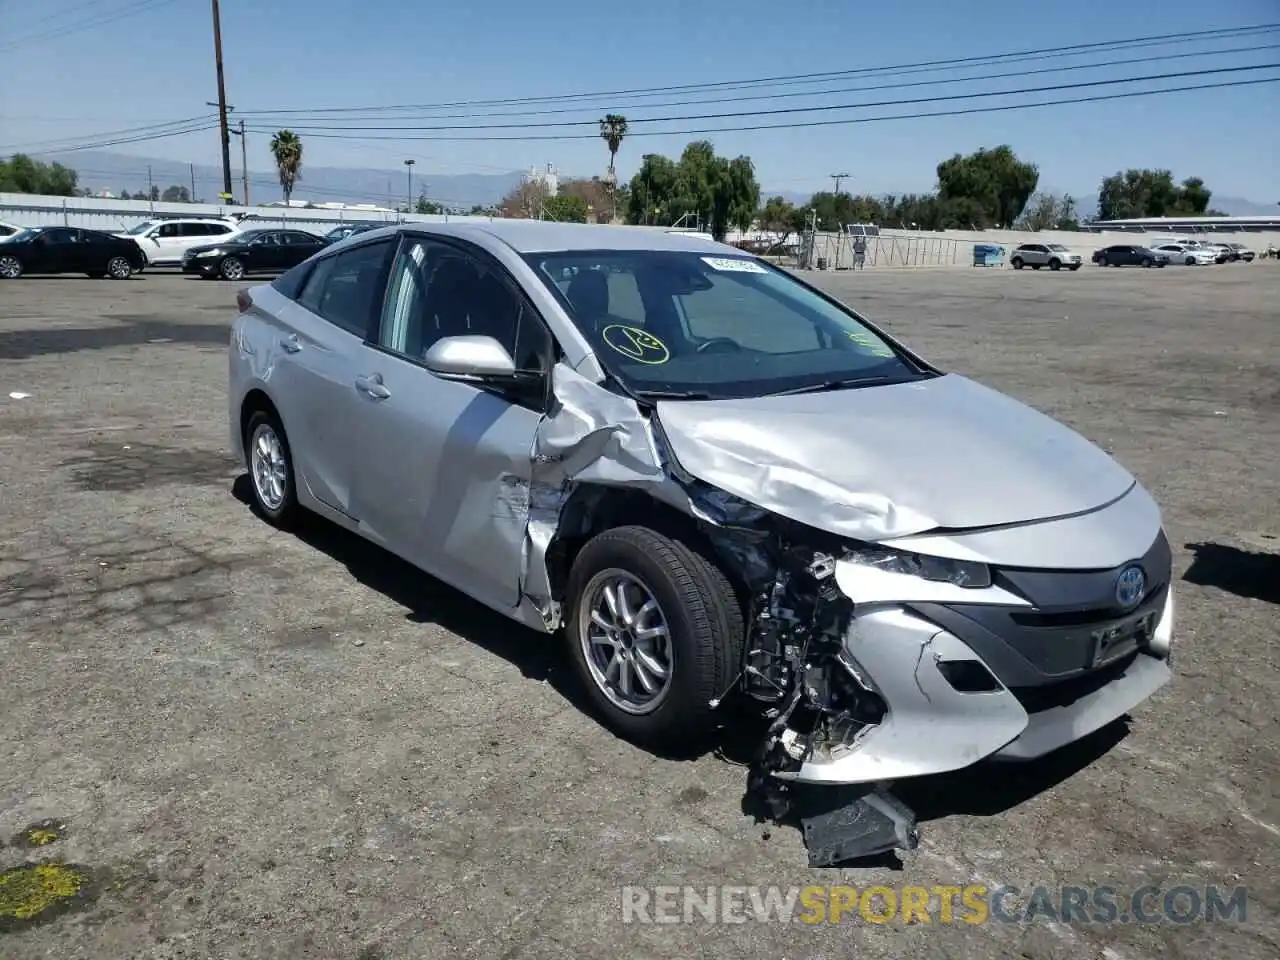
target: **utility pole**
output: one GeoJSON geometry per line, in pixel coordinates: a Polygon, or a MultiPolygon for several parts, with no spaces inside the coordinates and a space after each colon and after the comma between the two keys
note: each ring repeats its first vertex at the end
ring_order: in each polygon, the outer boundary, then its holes
{"type": "Polygon", "coordinates": [[[154,185],[152,177],[152,170],[151,165],[148,165],[147,171],[148,179],[148,199],[150,203],[150,212],[154,214],[154,185]]]}
{"type": "Polygon", "coordinates": [[[190,200],[193,204],[197,202],[195,176],[193,163],[189,163],[191,187],[190,200]]]}
{"type": "Polygon", "coordinates": [[[406,214],[413,213],[412,173],[412,170],[415,160],[411,159],[404,160],[408,173],[408,188],[406,210],[406,214]]]}
{"type": "Polygon", "coordinates": [[[230,199],[232,192],[232,183],[230,161],[230,135],[228,126],[222,52],[219,0],[212,0],[212,9],[218,100],[224,199],[230,199]]]}
{"type": "Polygon", "coordinates": [[[242,146],[242,178],[244,193],[244,206],[250,206],[250,199],[249,180],[247,166],[247,140],[245,128],[245,121],[242,119],[239,124],[239,130],[231,130],[230,132],[240,138],[242,146]]]}
{"type": "Polygon", "coordinates": [[[834,191],[834,195],[839,197],[840,191],[840,181],[850,177],[850,173],[844,172],[842,173],[834,173],[829,176],[833,179],[835,184],[834,191]]]}

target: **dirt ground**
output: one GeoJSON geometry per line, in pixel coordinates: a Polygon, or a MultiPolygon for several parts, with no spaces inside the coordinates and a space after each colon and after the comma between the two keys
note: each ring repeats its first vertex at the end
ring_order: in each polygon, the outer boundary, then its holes
{"type": "Polygon", "coordinates": [[[690,761],[656,757],[619,742],[584,713],[559,645],[514,626],[354,538],[318,523],[288,536],[255,519],[227,452],[226,345],[234,288],[151,272],[126,282],[31,278],[0,285],[0,872],[28,861],[66,861],[91,878],[78,899],[48,922],[0,927],[4,958],[348,958],[354,960],[445,957],[836,958],[1273,958],[1280,949],[1280,643],[1280,266],[1260,263],[1145,271],[903,270],[817,276],[817,280],[937,362],[1014,395],[1073,426],[1117,456],[1161,501],[1175,557],[1179,606],[1173,682],[1120,726],[1034,766],[977,769],[903,790],[922,818],[923,844],[895,865],[811,871],[796,827],[756,823],[743,809],[745,775],[733,747],[690,761]],[[854,914],[841,924],[623,923],[623,886],[856,884],[1064,886],[1249,888],[1246,920],[1226,923],[869,923],[854,914]],[[47,820],[58,839],[39,847],[19,832],[47,820]]]}

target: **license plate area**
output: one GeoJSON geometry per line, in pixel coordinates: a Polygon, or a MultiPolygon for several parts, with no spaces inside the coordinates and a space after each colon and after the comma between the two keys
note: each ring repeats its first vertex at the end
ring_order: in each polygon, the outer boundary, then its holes
{"type": "Polygon", "coordinates": [[[1137,650],[1149,640],[1154,622],[1155,613],[1148,613],[1139,617],[1098,630],[1090,632],[1091,652],[1090,668],[1097,668],[1112,663],[1137,650]]]}

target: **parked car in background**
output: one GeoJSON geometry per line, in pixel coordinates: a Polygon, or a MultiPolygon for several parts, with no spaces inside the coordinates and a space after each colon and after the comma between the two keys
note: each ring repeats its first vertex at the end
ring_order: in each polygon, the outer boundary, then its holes
{"type": "Polygon", "coordinates": [[[1228,262],[1232,257],[1232,248],[1226,243],[1215,242],[1205,244],[1205,249],[1215,254],[1215,262],[1219,264],[1228,262]]]}
{"type": "Polygon", "coordinates": [[[1165,254],[1171,264],[1178,265],[1196,266],[1209,265],[1219,262],[1217,253],[1207,247],[1168,243],[1155,247],[1156,252],[1165,254]]]}
{"type": "Polygon", "coordinates": [[[226,239],[240,232],[240,223],[234,218],[183,218],[145,221],[126,231],[115,235],[135,240],[147,260],[147,264],[154,266],[177,265],[181,263],[186,252],[193,247],[207,244],[219,239],[226,239]]]}
{"type": "Polygon", "coordinates": [[[1015,269],[1022,269],[1025,265],[1037,270],[1044,266],[1056,271],[1065,268],[1074,271],[1080,269],[1082,262],[1081,256],[1070,252],[1063,244],[1051,244],[1029,243],[1020,245],[1011,253],[1010,264],[1015,269]]]}
{"type": "Polygon", "coordinates": [[[726,694],[759,701],[779,719],[761,738],[766,771],[801,782],[866,783],[959,770],[989,756],[1030,760],[1084,737],[1130,711],[1168,681],[1176,582],[1158,505],[1124,468],[1079,434],[1005,395],[932,365],[843,304],[784,270],[702,238],[635,228],[502,219],[481,223],[407,224],[332,246],[275,281],[239,291],[228,351],[228,435],[260,516],[285,527],[305,508],[396,554],[504,615],[545,635],[561,633],[592,706],[618,734],[649,744],[691,744],[715,730],[726,694]]]}
{"type": "Polygon", "coordinates": [[[82,273],[95,278],[126,279],[145,266],[145,259],[137,244],[131,239],[123,239],[103,232],[69,227],[34,227],[21,229],[0,241],[0,279],[15,279],[25,274],[47,274],[82,273]]]}
{"type": "Polygon", "coordinates": [[[320,237],[304,231],[279,229],[256,229],[235,234],[224,242],[191,248],[182,261],[183,272],[197,274],[207,279],[223,278],[229,280],[238,280],[250,273],[280,272],[298,265],[327,245],[320,237]]]}
{"type": "Polygon", "coordinates": [[[352,236],[390,225],[383,223],[361,223],[340,226],[330,231],[321,238],[326,245],[338,242],[352,236]]]}
{"type": "Polygon", "coordinates": [[[1167,254],[1138,245],[1120,244],[1096,250],[1092,256],[1092,263],[1102,266],[1125,266],[1164,267],[1170,262],[1167,254]]]}
{"type": "Polygon", "coordinates": [[[1251,250],[1243,244],[1236,242],[1227,244],[1231,252],[1229,258],[1230,261],[1252,262],[1256,256],[1255,252],[1251,250]]]}

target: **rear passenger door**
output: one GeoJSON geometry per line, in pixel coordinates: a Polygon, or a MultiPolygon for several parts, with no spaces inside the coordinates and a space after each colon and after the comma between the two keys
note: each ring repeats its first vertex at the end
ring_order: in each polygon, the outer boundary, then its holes
{"type": "Polygon", "coordinates": [[[393,268],[375,344],[364,345],[357,369],[362,391],[358,420],[358,457],[353,507],[367,536],[488,605],[511,608],[519,604],[534,439],[546,409],[548,377],[555,354],[554,339],[516,283],[498,263],[474,247],[441,239],[409,236],[403,240],[393,268]],[[425,368],[422,357],[439,338],[464,335],[491,335],[509,350],[521,374],[510,383],[485,385],[440,379],[425,368]]]}
{"type": "Polygon", "coordinates": [[[354,475],[360,399],[355,384],[357,363],[364,339],[370,336],[381,305],[390,257],[394,252],[394,241],[386,238],[316,261],[301,286],[296,299],[271,317],[279,326],[274,332],[278,350],[270,382],[272,398],[279,409],[290,442],[296,473],[308,492],[323,505],[355,520],[350,498],[354,475]]]}

